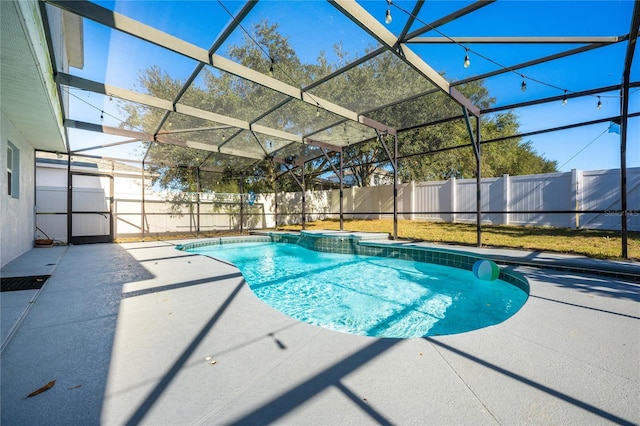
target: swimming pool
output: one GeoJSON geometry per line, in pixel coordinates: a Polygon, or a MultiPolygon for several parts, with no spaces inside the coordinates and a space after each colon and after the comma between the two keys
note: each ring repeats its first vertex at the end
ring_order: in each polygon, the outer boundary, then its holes
{"type": "Polygon", "coordinates": [[[500,323],[516,313],[528,298],[527,292],[517,286],[502,280],[484,281],[476,278],[471,271],[432,263],[384,257],[322,252],[308,249],[296,244],[267,241],[257,241],[234,244],[216,244],[184,249],[232,263],[240,270],[249,286],[256,296],[274,308],[298,320],[338,331],[368,336],[405,338],[462,333],[500,323]]]}

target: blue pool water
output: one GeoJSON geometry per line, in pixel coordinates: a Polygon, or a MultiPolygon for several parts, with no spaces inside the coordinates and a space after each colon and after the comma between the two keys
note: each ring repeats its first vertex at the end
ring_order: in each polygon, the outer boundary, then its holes
{"type": "Polygon", "coordinates": [[[428,263],[387,258],[316,252],[294,244],[265,242],[216,245],[194,248],[189,251],[228,261],[239,269],[255,295],[274,308],[301,321],[339,331],[368,336],[406,338],[460,333],[500,323],[516,313],[529,297],[522,289],[500,280],[486,281],[476,279],[471,271],[428,263]]]}

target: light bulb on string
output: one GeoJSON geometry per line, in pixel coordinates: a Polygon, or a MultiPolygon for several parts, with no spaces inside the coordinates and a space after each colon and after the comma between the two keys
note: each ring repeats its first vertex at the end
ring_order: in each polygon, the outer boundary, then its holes
{"type": "Polygon", "coordinates": [[[103,121],[104,121],[104,113],[105,112],[101,111],[100,120],[103,121]]]}
{"type": "Polygon", "coordinates": [[[566,105],[567,103],[567,91],[565,88],[564,93],[564,95],[562,99],[562,105],[566,105]]]}
{"type": "Polygon", "coordinates": [[[598,96],[597,109],[601,109],[602,107],[602,103],[600,97],[601,96],[598,96]]]}
{"type": "Polygon", "coordinates": [[[273,76],[274,72],[274,59],[272,58],[270,58],[270,67],[268,73],[269,76],[273,76]]]}
{"type": "Polygon", "coordinates": [[[464,64],[464,68],[468,68],[470,65],[470,59],[468,53],[468,49],[466,49],[466,51],[463,66],[464,64]]]}
{"type": "Polygon", "coordinates": [[[113,99],[111,95],[110,95],[109,99],[109,103],[112,104],[113,103],[113,99]]]}
{"type": "Polygon", "coordinates": [[[390,24],[392,22],[392,18],[390,10],[391,0],[387,0],[388,7],[386,13],[385,18],[385,22],[386,24],[390,24]]]}
{"type": "Polygon", "coordinates": [[[521,91],[524,92],[525,92],[527,88],[527,84],[525,78],[524,80],[524,76],[521,84],[521,91]]]}

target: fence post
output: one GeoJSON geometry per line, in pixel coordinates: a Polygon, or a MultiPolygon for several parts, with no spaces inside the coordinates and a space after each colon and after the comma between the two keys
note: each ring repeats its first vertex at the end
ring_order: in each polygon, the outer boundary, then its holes
{"type": "Polygon", "coordinates": [[[352,219],[356,219],[355,212],[355,204],[356,206],[355,199],[356,195],[355,192],[356,188],[357,187],[353,186],[351,188],[351,200],[350,207],[352,215],[352,219]]]}
{"type": "Polygon", "coordinates": [[[456,216],[455,212],[457,207],[457,181],[455,175],[449,179],[450,185],[450,198],[451,196],[450,205],[450,211],[452,212],[450,215],[450,222],[454,224],[456,220],[456,216]]]}
{"type": "Polygon", "coordinates": [[[576,212],[571,221],[571,226],[576,229],[580,229],[580,214],[577,212],[580,208],[581,197],[580,195],[582,187],[582,170],[572,169],[571,172],[571,192],[570,197],[571,203],[571,207],[575,209],[576,212]]]}
{"type": "MultiPolygon", "coordinates": [[[[410,183],[409,187],[410,191],[409,198],[409,207],[408,211],[410,211],[411,212],[409,217],[410,221],[415,219],[415,185],[416,187],[415,182],[413,179],[410,183]]],[[[403,210],[407,211],[407,208],[403,210]]]]}
{"type": "Polygon", "coordinates": [[[502,209],[504,213],[503,216],[502,222],[504,225],[508,225],[510,221],[510,216],[509,212],[510,208],[510,197],[511,199],[510,190],[510,178],[509,174],[503,174],[503,204],[502,209]]]}

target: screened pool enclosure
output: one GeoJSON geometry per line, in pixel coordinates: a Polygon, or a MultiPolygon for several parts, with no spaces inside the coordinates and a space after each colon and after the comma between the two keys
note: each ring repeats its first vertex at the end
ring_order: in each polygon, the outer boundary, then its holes
{"type": "MultiPolygon", "coordinates": [[[[399,186],[413,180],[412,170],[443,161],[452,172],[435,174],[432,179],[475,178],[475,205],[473,209],[420,212],[426,214],[474,215],[479,246],[484,214],[612,214],[619,219],[623,257],[627,257],[628,219],[636,208],[628,202],[640,189],[627,185],[627,167],[639,167],[640,67],[634,57],[640,22],[640,1],[543,2],[493,1],[164,1],[130,1],[98,2],[49,0],[39,2],[44,19],[63,19],[67,46],[65,61],[51,50],[54,76],[65,114],[67,152],[50,153],[67,162],[68,178],[73,179],[71,163],[89,159],[139,166],[143,188],[150,184],[210,198],[214,192],[237,192],[247,213],[251,196],[299,191],[299,203],[293,210],[303,228],[307,219],[308,190],[334,188],[339,195],[331,213],[343,227],[345,188],[372,185],[373,174],[388,186],[388,202],[379,213],[393,217],[396,238],[398,215],[409,213],[398,206],[399,186]],[[606,155],[615,157],[617,176],[610,190],[617,194],[616,205],[516,211],[484,210],[481,180],[487,173],[485,156],[502,155],[498,147],[510,141],[532,141],[534,151],[538,135],[554,134],[569,156],[579,153],[589,138],[571,136],[573,131],[593,128],[594,134],[616,135],[616,146],[608,146],[606,155]],[[463,154],[472,163],[466,176],[457,168],[463,154]],[[456,143],[422,143],[437,134],[456,143]],[[505,125],[504,116],[527,125],[505,125]]],[[[275,200],[268,210],[278,224],[278,215],[293,215],[275,200]]],[[[140,217],[131,220],[144,236],[144,188],[140,217]]],[[[71,235],[73,213],[67,210],[67,232],[71,235]]],[[[67,196],[73,198],[72,183],[67,196]]]]}

